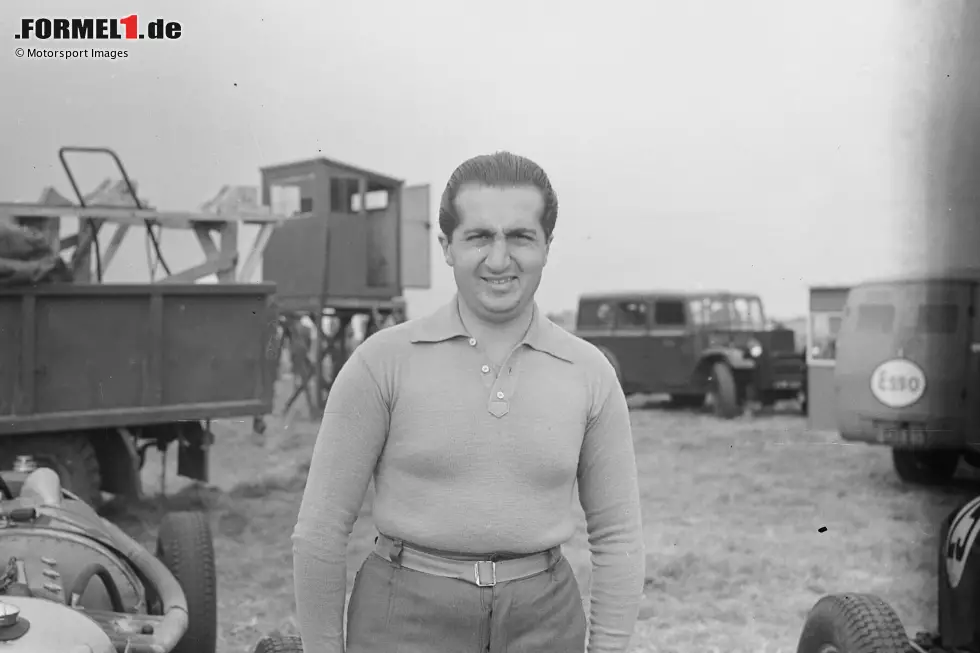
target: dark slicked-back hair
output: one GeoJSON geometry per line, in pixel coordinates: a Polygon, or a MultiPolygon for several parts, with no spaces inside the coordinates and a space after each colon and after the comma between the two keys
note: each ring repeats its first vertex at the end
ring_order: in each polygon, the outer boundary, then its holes
{"type": "Polygon", "coordinates": [[[546,238],[550,239],[556,225],[558,210],[557,196],[547,175],[541,167],[532,160],[504,151],[492,154],[476,156],[460,164],[451,176],[443,193],[439,211],[439,227],[449,240],[460,222],[455,202],[460,189],[467,184],[477,184],[483,186],[502,188],[531,186],[537,188],[542,194],[544,201],[544,207],[540,220],[546,238]]]}

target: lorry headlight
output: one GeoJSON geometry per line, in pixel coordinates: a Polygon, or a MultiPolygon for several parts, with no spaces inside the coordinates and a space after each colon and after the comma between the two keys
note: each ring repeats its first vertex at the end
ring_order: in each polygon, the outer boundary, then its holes
{"type": "Polygon", "coordinates": [[[761,343],[758,340],[752,339],[747,343],[746,349],[750,357],[757,358],[761,356],[763,352],[763,348],[761,343]]]}

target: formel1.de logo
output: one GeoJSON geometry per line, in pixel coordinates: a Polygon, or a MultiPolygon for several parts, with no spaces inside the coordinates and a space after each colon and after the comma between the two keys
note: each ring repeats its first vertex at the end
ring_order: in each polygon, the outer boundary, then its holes
{"type": "Polygon", "coordinates": [[[143,21],[136,13],[122,18],[94,18],[40,17],[22,18],[19,32],[14,33],[14,39],[31,40],[132,40],[147,38],[154,40],[173,40],[181,38],[182,27],[179,22],[156,18],[143,21]]]}

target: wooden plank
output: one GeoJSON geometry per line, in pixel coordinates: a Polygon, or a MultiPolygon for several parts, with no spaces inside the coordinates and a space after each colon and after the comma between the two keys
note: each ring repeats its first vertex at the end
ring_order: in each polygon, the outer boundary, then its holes
{"type": "Polygon", "coordinates": [[[241,281],[248,282],[254,274],[258,266],[262,259],[262,256],[273,232],[273,225],[262,225],[257,235],[254,243],[241,268],[238,279],[241,281]]]}
{"type": "Polygon", "coordinates": [[[150,296],[149,324],[148,328],[149,332],[148,345],[151,349],[147,358],[147,364],[143,371],[143,405],[147,407],[163,406],[163,372],[165,356],[164,348],[164,298],[162,294],[155,293],[150,296]]]}
{"type": "Polygon", "coordinates": [[[130,226],[125,224],[117,224],[114,232],[103,258],[103,274],[108,269],[120,246],[130,226]]]}
{"type": "Polygon", "coordinates": [[[249,224],[281,223],[294,218],[306,217],[310,214],[300,214],[296,216],[284,216],[258,211],[239,210],[222,214],[181,211],[163,211],[117,207],[59,207],[32,203],[0,202],[0,219],[18,217],[74,217],[82,219],[103,219],[118,223],[124,223],[133,226],[143,226],[147,220],[167,228],[178,228],[189,229],[196,223],[209,223],[218,224],[242,222],[249,224]]]}
{"type": "Polygon", "coordinates": [[[36,363],[37,347],[36,334],[37,327],[36,320],[36,296],[28,294],[23,297],[21,305],[22,314],[21,339],[22,348],[21,355],[21,365],[18,388],[15,398],[14,414],[25,415],[33,414],[36,407],[36,380],[37,376],[36,363]]]}
{"type": "Polygon", "coordinates": [[[30,413],[4,416],[0,422],[0,438],[15,434],[82,430],[97,428],[107,428],[184,421],[267,415],[272,411],[272,404],[262,398],[189,404],[165,404],[161,406],[153,406],[111,409],[106,410],[100,409],[51,413],[30,413]]]}
{"type": "Polygon", "coordinates": [[[233,270],[235,265],[235,258],[220,254],[213,258],[209,257],[209,260],[204,263],[162,279],[159,283],[189,283],[211,275],[219,275],[227,271],[229,268],[233,270]]]}
{"type": "Polygon", "coordinates": [[[219,231],[220,237],[220,250],[222,259],[229,258],[232,262],[230,268],[219,271],[217,275],[219,283],[231,283],[235,281],[238,256],[238,223],[225,223],[219,231]]]}
{"type": "Polygon", "coordinates": [[[210,234],[210,227],[205,225],[194,225],[192,229],[207,258],[209,259],[218,256],[219,252],[210,234]]]}

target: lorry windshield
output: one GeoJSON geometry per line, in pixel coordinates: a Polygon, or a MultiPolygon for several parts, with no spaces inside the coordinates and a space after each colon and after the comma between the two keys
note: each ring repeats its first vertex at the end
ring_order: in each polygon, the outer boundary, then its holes
{"type": "Polygon", "coordinates": [[[765,318],[761,302],[758,298],[752,297],[720,298],[707,297],[690,300],[689,306],[693,319],[698,326],[709,326],[718,328],[759,331],[765,329],[765,318]]]}
{"type": "Polygon", "coordinates": [[[960,315],[961,309],[955,299],[941,289],[932,288],[918,284],[895,287],[876,287],[854,289],[848,300],[849,311],[853,314],[848,328],[856,332],[871,335],[889,335],[912,333],[934,336],[955,335],[963,328],[960,315]]]}
{"type": "Polygon", "coordinates": [[[856,317],[855,330],[862,333],[886,335],[907,327],[913,327],[915,333],[933,335],[948,335],[957,333],[958,329],[959,310],[956,304],[913,303],[900,313],[896,305],[885,303],[864,303],[856,306],[856,317]]]}

